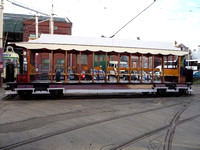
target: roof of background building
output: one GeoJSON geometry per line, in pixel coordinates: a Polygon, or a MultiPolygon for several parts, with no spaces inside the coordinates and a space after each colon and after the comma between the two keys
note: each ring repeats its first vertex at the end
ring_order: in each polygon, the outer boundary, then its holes
{"type": "MultiPolygon", "coordinates": [[[[34,18],[35,15],[18,14],[8,13],[4,13],[4,19],[8,19],[23,20],[35,20],[35,16],[34,18]]],[[[65,18],[58,17],[54,17],[54,21],[57,22],[61,22],[72,23],[67,17],[65,18]]],[[[40,16],[39,14],[39,21],[40,21],[50,18],[50,16],[40,16]]]]}
{"type": "MultiPolygon", "coordinates": [[[[35,19],[34,15],[17,14],[5,13],[4,14],[4,32],[8,32],[23,33],[23,21],[26,20],[35,20],[35,19]]],[[[71,23],[72,23],[68,18],[54,17],[54,21],[56,22],[71,23]]],[[[45,20],[46,20],[50,17],[46,16],[39,16],[38,20],[40,21],[45,20]]]]}

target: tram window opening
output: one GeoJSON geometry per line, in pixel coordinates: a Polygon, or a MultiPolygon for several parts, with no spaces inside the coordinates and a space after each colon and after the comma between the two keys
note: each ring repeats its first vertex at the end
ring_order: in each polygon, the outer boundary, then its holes
{"type": "Polygon", "coordinates": [[[134,68],[138,67],[136,65],[137,62],[133,62],[133,66],[132,64],[133,68],[134,68]]]}
{"type": "Polygon", "coordinates": [[[56,68],[58,69],[62,72],[64,72],[64,59],[57,59],[56,62],[56,68]]]}
{"type": "Polygon", "coordinates": [[[152,64],[153,58],[151,57],[149,57],[149,68],[152,68],[152,64]]]}
{"type": "MultiPolygon", "coordinates": [[[[87,55],[85,54],[81,54],[81,64],[83,65],[87,65],[87,55]]],[[[79,64],[79,55],[77,55],[77,64],[79,64]]]]}
{"type": "Polygon", "coordinates": [[[165,65],[164,63],[164,68],[177,68],[178,58],[173,56],[166,56],[165,59],[165,63],[164,61],[165,65]]]}
{"type": "Polygon", "coordinates": [[[143,68],[148,68],[148,58],[147,57],[143,57],[143,68]]]}
{"type": "Polygon", "coordinates": [[[48,72],[49,70],[50,64],[50,60],[46,58],[43,58],[42,61],[42,70],[40,71],[44,71],[48,72]]]}

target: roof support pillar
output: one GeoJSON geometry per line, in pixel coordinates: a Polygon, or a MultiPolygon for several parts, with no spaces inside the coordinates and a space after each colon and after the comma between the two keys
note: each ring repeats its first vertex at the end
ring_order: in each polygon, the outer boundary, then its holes
{"type": "Polygon", "coordinates": [[[139,74],[140,66],[140,55],[138,53],[138,61],[137,70],[138,78],[138,82],[140,79],[140,72],[139,74]]]}
{"type": "Polygon", "coordinates": [[[52,83],[53,81],[53,74],[54,70],[53,72],[54,68],[53,65],[54,67],[54,55],[53,57],[54,53],[52,49],[51,51],[51,62],[49,63],[51,63],[50,67],[51,65],[50,70],[51,68],[50,73],[50,77],[52,83]]]}
{"type": "Polygon", "coordinates": [[[149,69],[149,54],[147,57],[147,69],[148,67],[147,72],[147,81],[149,81],[150,80],[149,75],[150,77],[149,71],[150,67],[149,69]]]}
{"type": "Polygon", "coordinates": [[[78,68],[79,72],[79,77],[78,75],[79,79],[79,84],[81,81],[81,50],[79,53],[79,70],[78,68]]]}
{"type": "Polygon", "coordinates": [[[154,55],[152,55],[152,84],[154,81],[154,55]]]}
{"type": "Polygon", "coordinates": [[[67,61],[67,51],[65,51],[65,57],[64,64],[65,62],[64,67],[65,79],[65,83],[67,83],[67,71],[68,73],[67,63],[68,59],[67,61]]]}
{"type": "Polygon", "coordinates": [[[92,69],[93,67],[92,72],[92,83],[94,83],[94,55],[95,57],[94,52],[92,52],[92,69]]]}
{"type": "Polygon", "coordinates": [[[140,83],[144,82],[143,81],[143,55],[142,53],[141,60],[141,82],[140,83]]]}
{"type": "Polygon", "coordinates": [[[129,77],[129,83],[131,83],[131,76],[132,62],[132,54],[130,52],[129,57],[129,69],[127,73],[128,73],[129,77]]]}
{"type": "Polygon", "coordinates": [[[31,52],[29,48],[27,51],[27,65],[28,63],[27,68],[27,81],[29,84],[30,80],[30,71],[31,67],[30,60],[30,52],[31,52]]]}
{"type": "Polygon", "coordinates": [[[51,52],[51,75],[50,73],[51,82],[53,82],[53,78],[54,68],[54,53],[52,49],[51,52]]]}
{"type": "Polygon", "coordinates": [[[78,56],[76,52],[75,57],[76,58],[75,61],[76,59],[75,63],[75,67],[73,69],[75,70],[76,74],[78,73],[77,68],[78,63],[77,65],[78,60],[78,56]]]}
{"type": "Polygon", "coordinates": [[[117,77],[117,83],[119,83],[120,79],[120,53],[118,53],[118,67],[117,74],[118,72],[117,77]]]}
{"type": "Polygon", "coordinates": [[[107,51],[105,54],[105,83],[107,83],[107,51]]]}
{"type": "Polygon", "coordinates": [[[178,56],[178,83],[182,82],[181,81],[181,56],[178,56]]]}
{"type": "Polygon", "coordinates": [[[165,56],[162,56],[162,83],[166,82],[165,81],[164,77],[165,79],[164,74],[165,68],[164,70],[165,67],[164,66],[165,56]]]}
{"type": "Polygon", "coordinates": [[[97,76],[97,80],[99,80],[99,71],[100,64],[99,60],[100,62],[100,58],[99,54],[97,54],[98,56],[98,63],[97,76]]]}

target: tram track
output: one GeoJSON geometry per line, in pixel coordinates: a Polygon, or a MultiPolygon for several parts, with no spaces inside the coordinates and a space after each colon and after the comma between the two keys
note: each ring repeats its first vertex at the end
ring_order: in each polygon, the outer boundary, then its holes
{"type": "Polygon", "coordinates": [[[181,115],[188,107],[192,105],[192,103],[191,103],[187,105],[186,105],[175,114],[171,121],[169,125],[170,125],[167,131],[167,133],[165,137],[165,141],[164,143],[163,150],[170,150],[171,148],[172,143],[175,130],[176,123],[179,119],[181,115]]]}
{"type": "MultiPolygon", "coordinates": [[[[174,134],[175,132],[175,128],[180,125],[186,123],[195,119],[199,117],[200,117],[200,114],[184,119],[180,120],[179,119],[182,113],[191,105],[197,102],[194,102],[186,105],[175,114],[169,124],[164,126],[151,131],[147,132],[132,139],[110,149],[108,150],[121,150],[137,142],[147,138],[163,131],[167,130],[167,134],[166,134],[164,143],[163,148],[163,150],[171,150],[172,143],[174,134]]],[[[200,101],[196,101],[198,102],[200,101]]]]}
{"type": "MultiPolygon", "coordinates": [[[[84,109],[79,109],[77,110],[64,113],[53,114],[51,115],[39,117],[35,117],[28,119],[8,123],[0,124],[0,133],[17,132],[34,129],[48,124],[49,123],[55,122],[63,120],[71,119],[76,118],[89,116],[100,113],[114,112],[118,110],[111,109],[107,107],[96,107],[98,108],[84,109]]],[[[188,102],[182,102],[178,103],[165,106],[158,107],[150,109],[140,111],[136,112],[129,113],[129,114],[125,114],[118,116],[119,118],[125,116],[125,117],[130,114],[130,115],[138,114],[148,112],[165,108],[170,107],[186,104],[188,102]]],[[[118,105],[122,105],[120,104],[115,104],[118,105]]]]}
{"type": "Polygon", "coordinates": [[[173,138],[174,137],[175,129],[177,126],[193,120],[198,117],[200,117],[200,114],[196,115],[192,117],[186,118],[188,119],[181,120],[179,121],[181,115],[187,108],[191,106],[191,105],[195,102],[191,103],[182,108],[180,111],[178,111],[171,121],[170,124],[170,126],[167,132],[164,144],[163,150],[171,150],[173,138]]]}
{"type": "MultiPolygon", "coordinates": [[[[133,138],[134,139],[129,139],[131,140],[127,141],[124,143],[110,149],[108,150],[121,150],[137,142],[147,138],[163,131],[168,130],[166,129],[170,128],[171,125],[169,124],[167,125],[162,127],[143,134],[133,138]]],[[[196,115],[192,117],[182,120],[178,121],[175,126],[177,126],[193,120],[199,117],[200,117],[200,114],[199,114],[197,115],[196,115]]]]}
{"type": "MultiPolygon", "coordinates": [[[[190,102],[184,102],[180,103],[172,104],[171,105],[159,107],[142,111],[136,112],[133,113],[120,115],[105,119],[97,121],[87,123],[78,125],[68,128],[61,130],[60,130],[53,132],[41,135],[34,138],[32,138],[18,142],[4,146],[0,147],[0,150],[5,150],[15,148],[21,146],[38,141],[61,134],[69,132],[80,129],[85,127],[89,127],[90,126],[115,120],[122,118],[136,115],[141,114],[142,114],[154,111],[166,108],[168,108],[176,106],[188,104],[190,102]]],[[[157,129],[160,130],[165,130],[163,129],[168,128],[168,126],[164,127],[160,128],[162,129],[157,129]]],[[[155,131],[151,132],[153,133],[149,133],[146,135],[151,134],[157,132],[155,131]]]]}

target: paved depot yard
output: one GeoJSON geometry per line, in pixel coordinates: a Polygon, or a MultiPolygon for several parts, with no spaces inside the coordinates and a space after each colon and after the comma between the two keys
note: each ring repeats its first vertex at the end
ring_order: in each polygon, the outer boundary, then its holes
{"type": "Polygon", "coordinates": [[[171,148],[173,150],[200,150],[200,85],[193,85],[193,94],[190,96],[157,97],[153,96],[146,97],[142,96],[126,97],[95,97],[85,98],[79,97],[66,97],[60,100],[51,100],[47,97],[33,98],[29,100],[23,100],[18,97],[12,99],[8,98],[4,98],[3,90],[1,88],[0,112],[0,149],[35,150],[103,150],[113,149],[136,150],[166,150],[171,148]]]}

